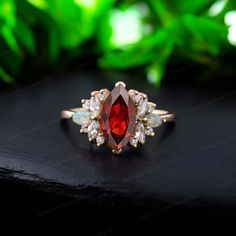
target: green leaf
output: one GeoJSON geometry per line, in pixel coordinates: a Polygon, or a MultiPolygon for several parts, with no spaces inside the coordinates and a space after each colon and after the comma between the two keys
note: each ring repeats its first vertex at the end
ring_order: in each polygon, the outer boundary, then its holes
{"type": "Polygon", "coordinates": [[[123,49],[124,50],[119,50],[106,53],[103,58],[101,58],[99,62],[102,67],[124,69],[132,67],[145,65],[152,62],[157,60],[162,57],[161,51],[166,48],[167,41],[172,40],[169,36],[168,32],[162,29],[151,35],[150,35],[145,38],[140,42],[123,49]]]}
{"type": "MultiPolygon", "coordinates": [[[[183,14],[184,13],[190,14],[191,13],[197,14],[203,11],[207,11],[209,8],[216,0],[185,0],[181,1],[177,0],[169,0],[168,2],[168,6],[170,6],[172,10],[173,11],[177,13],[183,14]]],[[[167,4],[165,0],[159,0],[167,4]]]]}
{"type": "Polygon", "coordinates": [[[1,66],[0,69],[0,77],[4,82],[9,83],[10,83],[10,84],[14,82],[14,79],[8,74],[6,72],[1,66]]]}
{"type": "Polygon", "coordinates": [[[214,56],[216,56],[219,54],[221,46],[226,43],[227,37],[227,27],[223,24],[219,23],[216,21],[210,18],[190,15],[185,15],[183,18],[183,25],[188,32],[191,36],[189,43],[191,43],[191,47],[193,51],[206,52],[214,56]]]}
{"type": "Polygon", "coordinates": [[[60,50],[60,44],[57,32],[55,30],[51,30],[49,33],[49,47],[48,51],[49,55],[49,59],[51,62],[55,62],[59,54],[60,50]]]}
{"type": "Polygon", "coordinates": [[[168,40],[170,41],[167,41],[165,47],[164,46],[160,52],[160,55],[157,61],[149,66],[147,70],[147,77],[149,82],[153,83],[159,87],[161,84],[161,82],[165,73],[166,65],[168,61],[170,56],[171,56],[174,49],[174,45],[172,40],[168,40]]]}
{"type": "Polygon", "coordinates": [[[3,19],[6,25],[11,28],[12,27],[14,27],[16,23],[16,14],[15,16],[16,9],[14,0],[1,0],[0,3],[0,19],[3,19]]]}
{"type": "Polygon", "coordinates": [[[56,29],[55,33],[58,33],[58,37],[63,48],[69,49],[73,49],[80,45],[88,35],[91,35],[92,31],[90,22],[86,21],[86,18],[84,18],[83,12],[79,5],[74,2],[76,1],[66,0],[61,0],[59,1],[55,0],[51,0],[47,2],[49,6],[47,12],[52,19],[55,25],[56,29]]]}
{"type": "Polygon", "coordinates": [[[172,11],[171,13],[170,6],[163,0],[149,0],[150,5],[156,15],[160,20],[161,24],[164,25],[168,24],[172,19],[174,17],[172,11]]]}
{"type": "Polygon", "coordinates": [[[5,40],[10,49],[18,56],[22,55],[21,54],[20,49],[17,42],[15,37],[13,33],[11,28],[6,25],[4,25],[0,28],[0,32],[5,40]]]}
{"type": "Polygon", "coordinates": [[[36,54],[36,50],[34,34],[33,34],[32,30],[29,25],[28,25],[20,19],[18,19],[16,27],[15,26],[14,30],[16,37],[21,44],[29,51],[31,55],[35,55],[36,54]]]}
{"type": "Polygon", "coordinates": [[[158,88],[161,84],[162,79],[165,71],[165,67],[163,67],[163,65],[158,64],[160,63],[154,63],[156,64],[152,64],[149,68],[148,66],[147,73],[147,78],[149,82],[158,86],[158,88]]]}

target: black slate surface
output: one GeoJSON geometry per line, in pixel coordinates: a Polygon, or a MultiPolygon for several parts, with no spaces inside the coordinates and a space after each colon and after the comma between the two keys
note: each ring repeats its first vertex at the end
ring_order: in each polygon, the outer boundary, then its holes
{"type": "MultiPolygon", "coordinates": [[[[111,79],[98,75],[78,74],[46,79],[24,88],[5,93],[0,96],[0,106],[1,110],[0,121],[0,159],[1,179],[5,181],[17,181],[27,186],[36,186],[43,192],[62,196],[63,201],[59,200],[57,204],[37,208],[32,212],[38,216],[44,217],[55,213],[55,209],[62,211],[68,208],[68,204],[63,204],[72,198],[81,201],[89,201],[100,206],[112,207],[124,204],[125,208],[134,206],[136,210],[128,210],[129,214],[134,214],[138,220],[149,219],[163,212],[168,212],[180,207],[195,209],[205,209],[218,210],[220,215],[235,216],[236,202],[236,107],[236,93],[235,89],[212,88],[204,89],[200,88],[163,86],[160,90],[148,84],[143,85],[131,79],[126,82],[128,88],[133,88],[145,92],[149,95],[149,100],[157,103],[158,107],[170,110],[176,113],[178,118],[175,124],[160,127],[156,129],[156,136],[152,138],[147,138],[146,144],[136,151],[128,150],[120,156],[112,155],[110,149],[104,147],[99,149],[89,144],[86,135],[79,134],[80,127],[73,123],[62,123],[59,116],[62,109],[80,106],[80,99],[89,97],[91,91],[105,87],[112,89],[114,84],[111,79]]],[[[105,232],[111,230],[109,224],[104,227],[105,232]]]]}

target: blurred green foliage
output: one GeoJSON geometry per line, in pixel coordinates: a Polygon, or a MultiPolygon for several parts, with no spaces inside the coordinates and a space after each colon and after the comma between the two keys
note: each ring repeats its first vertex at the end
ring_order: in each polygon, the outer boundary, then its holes
{"type": "MultiPolygon", "coordinates": [[[[229,44],[229,25],[225,24],[225,15],[236,8],[234,1],[230,0],[148,0],[144,1],[130,0],[117,1],[113,0],[0,0],[0,78],[7,83],[13,83],[20,72],[26,59],[30,58],[31,64],[44,65],[57,65],[58,60],[66,53],[66,58],[72,59],[78,56],[82,58],[85,53],[99,55],[98,64],[101,68],[116,69],[126,69],[140,67],[146,72],[149,81],[159,85],[165,73],[166,66],[172,55],[199,63],[210,64],[213,58],[217,57],[229,44]],[[84,50],[83,44],[90,40],[96,42],[84,50]]],[[[236,33],[231,26],[231,40],[233,40],[236,33]]],[[[236,24],[236,16],[232,24],[236,24]]]]}

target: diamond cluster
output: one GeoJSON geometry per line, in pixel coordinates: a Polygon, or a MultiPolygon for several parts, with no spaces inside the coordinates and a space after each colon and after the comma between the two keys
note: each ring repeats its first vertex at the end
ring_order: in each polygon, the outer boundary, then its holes
{"type": "Polygon", "coordinates": [[[156,106],[157,105],[153,103],[148,101],[148,98],[146,94],[138,92],[137,90],[129,90],[129,94],[131,97],[137,108],[137,116],[135,129],[135,133],[132,138],[131,136],[130,143],[132,146],[137,147],[139,143],[144,145],[146,137],[147,136],[154,136],[155,134],[152,127],[156,127],[161,125],[161,119],[157,114],[151,113],[155,110],[156,106]],[[156,116],[156,121],[155,118],[151,120],[150,117],[153,117],[151,116],[156,116]],[[159,124],[156,123],[159,122],[159,124]]]}
{"type": "Polygon", "coordinates": [[[101,131],[99,119],[100,119],[100,115],[102,106],[102,104],[109,94],[110,93],[107,89],[103,89],[99,91],[93,91],[91,94],[91,98],[89,99],[82,99],[82,109],[74,114],[72,118],[73,121],[81,126],[80,132],[83,133],[87,133],[89,141],[93,142],[97,144],[97,146],[101,146],[105,141],[105,139],[102,132],[101,131]]]}
{"type": "Polygon", "coordinates": [[[134,147],[145,143],[146,136],[154,136],[153,127],[159,127],[162,123],[161,117],[155,112],[156,104],[149,102],[146,94],[133,90],[126,91],[124,82],[118,82],[112,92],[106,89],[103,89],[99,91],[92,91],[90,99],[82,99],[82,108],[73,114],[72,119],[75,123],[81,125],[81,133],[87,133],[89,141],[96,143],[98,147],[106,142],[111,147],[115,153],[121,153],[122,147],[129,143],[134,147]]]}

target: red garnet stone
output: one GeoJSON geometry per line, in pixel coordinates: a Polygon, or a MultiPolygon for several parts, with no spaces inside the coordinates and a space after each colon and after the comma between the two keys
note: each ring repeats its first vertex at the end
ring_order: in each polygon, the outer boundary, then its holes
{"type": "Polygon", "coordinates": [[[137,110],[134,103],[128,93],[128,92],[122,84],[118,84],[111,92],[110,94],[104,102],[102,110],[100,123],[102,131],[107,142],[110,147],[115,150],[119,150],[127,144],[134,133],[135,128],[136,116],[137,110]]]}

